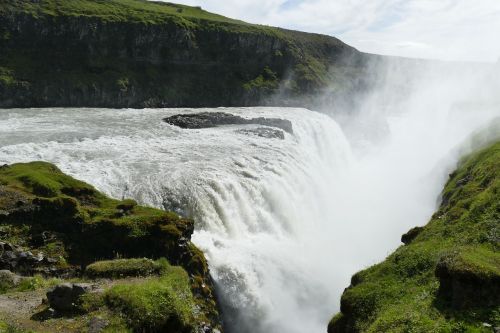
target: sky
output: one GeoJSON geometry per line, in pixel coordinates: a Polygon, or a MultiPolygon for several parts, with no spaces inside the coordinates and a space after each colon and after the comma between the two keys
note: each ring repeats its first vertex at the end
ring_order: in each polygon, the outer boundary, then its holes
{"type": "Polygon", "coordinates": [[[422,58],[429,58],[447,60],[497,62],[500,57],[500,0],[172,0],[171,2],[200,6],[206,10],[244,21],[330,35],[338,38],[364,52],[422,58]]]}

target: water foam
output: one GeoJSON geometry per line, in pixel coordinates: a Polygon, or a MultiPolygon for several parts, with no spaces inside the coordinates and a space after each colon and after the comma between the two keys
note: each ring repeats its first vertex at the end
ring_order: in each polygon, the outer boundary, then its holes
{"type": "MultiPolygon", "coordinates": [[[[336,122],[328,116],[302,109],[272,108],[232,108],[225,111],[248,117],[282,117],[293,121],[294,135],[286,134],[284,140],[264,138],[239,131],[252,125],[193,130],[183,130],[164,123],[160,120],[168,115],[211,110],[168,109],[130,110],[79,109],[1,110],[0,115],[0,162],[7,163],[40,160],[52,161],[65,172],[90,183],[114,198],[132,197],[143,204],[173,210],[196,219],[196,230],[192,240],[206,253],[220,295],[229,332],[323,332],[330,316],[338,307],[338,300],[352,273],[380,259],[398,244],[399,235],[410,227],[424,222],[435,207],[436,199],[450,163],[440,160],[467,132],[429,131],[428,137],[419,141],[414,135],[421,135],[426,123],[418,124],[421,118],[403,117],[392,119],[387,126],[393,138],[381,145],[364,146],[362,155],[354,151],[336,122]],[[440,140],[442,144],[420,149],[428,143],[440,140]]],[[[445,115],[433,125],[440,126],[451,120],[445,115]]]]}

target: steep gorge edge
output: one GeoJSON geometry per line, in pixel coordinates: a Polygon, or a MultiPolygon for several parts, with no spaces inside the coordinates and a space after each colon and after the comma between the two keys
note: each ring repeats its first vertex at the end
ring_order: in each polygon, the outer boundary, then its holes
{"type": "Polygon", "coordinates": [[[1,303],[12,304],[10,308],[0,307],[0,331],[27,332],[48,331],[91,332],[92,322],[98,321],[102,327],[94,332],[177,332],[181,333],[218,332],[222,329],[213,285],[204,255],[190,240],[195,225],[192,220],[182,218],[174,213],[140,206],[132,200],[114,200],[104,195],[91,186],[66,175],[53,165],[45,162],[33,162],[0,166],[0,295],[1,303]],[[48,287],[65,282],[80,282],[97,290],[70,299],[75,304],[63,307],[49,298],[49,303],[39,303],[48,287]],[[25,311],[21,309],[20,303],[38,297],[38,302],[25,311]]]}
{"type": "Polygon", "coordinates": [[[333,37],[250,24],[206,12],[199,8],[140,0],[115,0],[107,2],[88,0],[74,2],[66,0],[5,0],[0,6],[0,107],[201,107],[266,105],[317,107],[325,100],[330,104],[347,103],[350,93],[363,91],[369,84],[370,78],[366,73],[367,60],[379,58],[362,53],[333,37]]]}
{"type": "Polygon", "coordinates": [[[426,226],[413,228],[402,237],[403,246],[399,248],[383,262],[355,274],[351,280],[351,284],[344,292],[341,299],[341,312],[333,317],[328,327],[328,333],[380,332],[497,332],[500,328],[500,141],[462,159],[457,170],[452,173],[442,193],[442,204],[426,226]]]}

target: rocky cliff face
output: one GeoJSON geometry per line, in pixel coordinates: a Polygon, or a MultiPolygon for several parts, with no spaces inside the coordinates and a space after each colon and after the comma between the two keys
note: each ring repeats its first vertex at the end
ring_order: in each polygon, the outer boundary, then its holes
{"type": "Polygon", "coordinates": [[[56,331],[79,332],[86,331],[93,319],[105,320],[108,332],[151,332],[220,333],[221,325],[213,284],[204,254],[190,241],[194,228],[194,221],[180,217],[174,213],[141,206],[132,200],[113,200],[91,186],[64,174],[52,164],[41,162],[0,166],[0,304],[0,332],[6,323],[24,329],[29,328],[35,331],[56,331]],[[53,283],[64,283],[47,293],[48,301],[41,304],[42,293],[53,283]],[[76,278],[87,287],[68,284],[76,278]],[[8,307],[9,299],[17,299],[13,294],[21,299],[8,307]],[[31,304],[27,309],[22,308],[23,299],[31,304]],[[92,294],[86,295],[88,289],[97,289],[92,294]],[[73,320],[68,327],[68,318],[73,320]]]}
{"type": "MultiPolygon", "coordinates": [[[[361,53],[332,37],[297,32],[248,24],[205,12],[198,8],[133,0],[117,0],[105,4],[96,0],[87,0],[78,2],[45,0],[35,1],[6,0],[0,8],[0,107],[53,106],[154,107],[195,106],[224,106],[270,104],[305,104],[313,100],[314,95],[335,83],[344,87],[357,86],[364,58],[361,53]],[[270,98],[279,94],[279,100],[270,98]]],[[[341,93],[338,87],[328,91],[333,95],[341,93]]]]}

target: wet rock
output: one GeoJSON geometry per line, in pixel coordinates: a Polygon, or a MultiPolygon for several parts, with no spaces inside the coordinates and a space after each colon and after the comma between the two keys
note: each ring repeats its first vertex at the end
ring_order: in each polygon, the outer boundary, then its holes
{"type": "Polygon", "coordinates": [[[53,308],[49,308],[48,310],[47,308],[47,318],[54,318],[56,315],[55,310],[53,308]]]}
{"type": "Polygon", "coordinates": [[[57,311],[66,312],[74,310],[77,302],[80,296],[90,291],[93,285],[84,283],[64,283],[56,286],[47,292],[47,297],[50,307],[57,311]]]}
{"type": "Polygon", "coordinates": [[[189,114],[180,114],[162,119],[169,124],[187,129],[196,129],[216,127],[222,125],[239,125],[252,124],[273,127],[281,129],[293,135],[293,130],[292,123],[288,120],[284,119],[259,117],[247,119],[236,115],[222,112],[201,112],[203,113],[189,114]]]}
{"type": "Polygon", "coordinates": [[[38,247],[41,246],[42,246],[55,239],[56,238],[54,234],[48,231],[44,231],[39,234],[33,235],[31,241],[33,245],[38,247]]]}
{"type": "Polygon", "coordinates": [[[4,251],[0,258],[0,268],[5,269],[12,269],[16,267],[18,262],[18,258],[14,252],[12,251],[4,251]]]}
{"type": "Polygon", "coordinates": [[[8,270],[25,275],[30,275],[38,273],[49,273],[54,267],[59,260],[46,257],[40,252],[35,255],[29,251],[25,251],[21,248],[9,243],[0,242],[0,269],[8,270]]]}
{"type": "Polygon", "coordinates": [[[14,287],[18,285],[24,278],[8,270],[0,270],[0,284],[6,287],[14,287]]]}
{"type": "Polygon", "coordinates": [[[99,333],[103,331],[109,324],[109,321],[105,319],[98,317],[93,317],[89,322],[89,328],[88,332],[91,333],[99,333]]]}
{"type": "Polygon", "coordinates": [[[31,260],[33,258],[33,254],[32,253],[28,251],[29,252],[23,252],[25,251],[18,253],[18,258],[21,260],[31,260]]]}
{"type": "Polygon", "coordinates": [[[284,133],[282,130],[272,128],[262,127],[258,127],[260,128],[252,129],[241,129],[236,132],[248,135],[255,135],[261,137],[272,139],[279,139],[283,140],[285,138],[284,133]]]}
{"type": "Polygon", "coordinates": [[[51,264],[57,264],[58,260],[57,259],[45,257],[42,261],[44,261],[42,262],[50,265],[51,264]]]}
{"type": "Polygon", "coordinates": [[[33,208],[25,194],[8,187],[0,185],[0,196],[3,200],[2,201],[2,208],[0,211],[0,220],[6,220],[13,217],[17,212],[23,212],[31,210],[33,208]]]}
{"type": "Polygon", "coordinates": [[[12,251],[14,250],[14,246],[12,244],[3,242],[0,242],[0,252],[3,253],[6,251],[12,251]]]}
{"type": "Polygon", "coordinates": [[[220,331],[218,329],[212,328],[213,327],[209,324],[204,322],[202,322],[199,327],[198,332],[201,333],[220,333],[220,331]]]}
{"type": "Polygon", "coordinates": [[[405,244],[406,245],[410,244],[421,232],[425,228],[421,227],[415,227],[411,229],[406,233],[401,236],[401,242],[405,244]]]}

